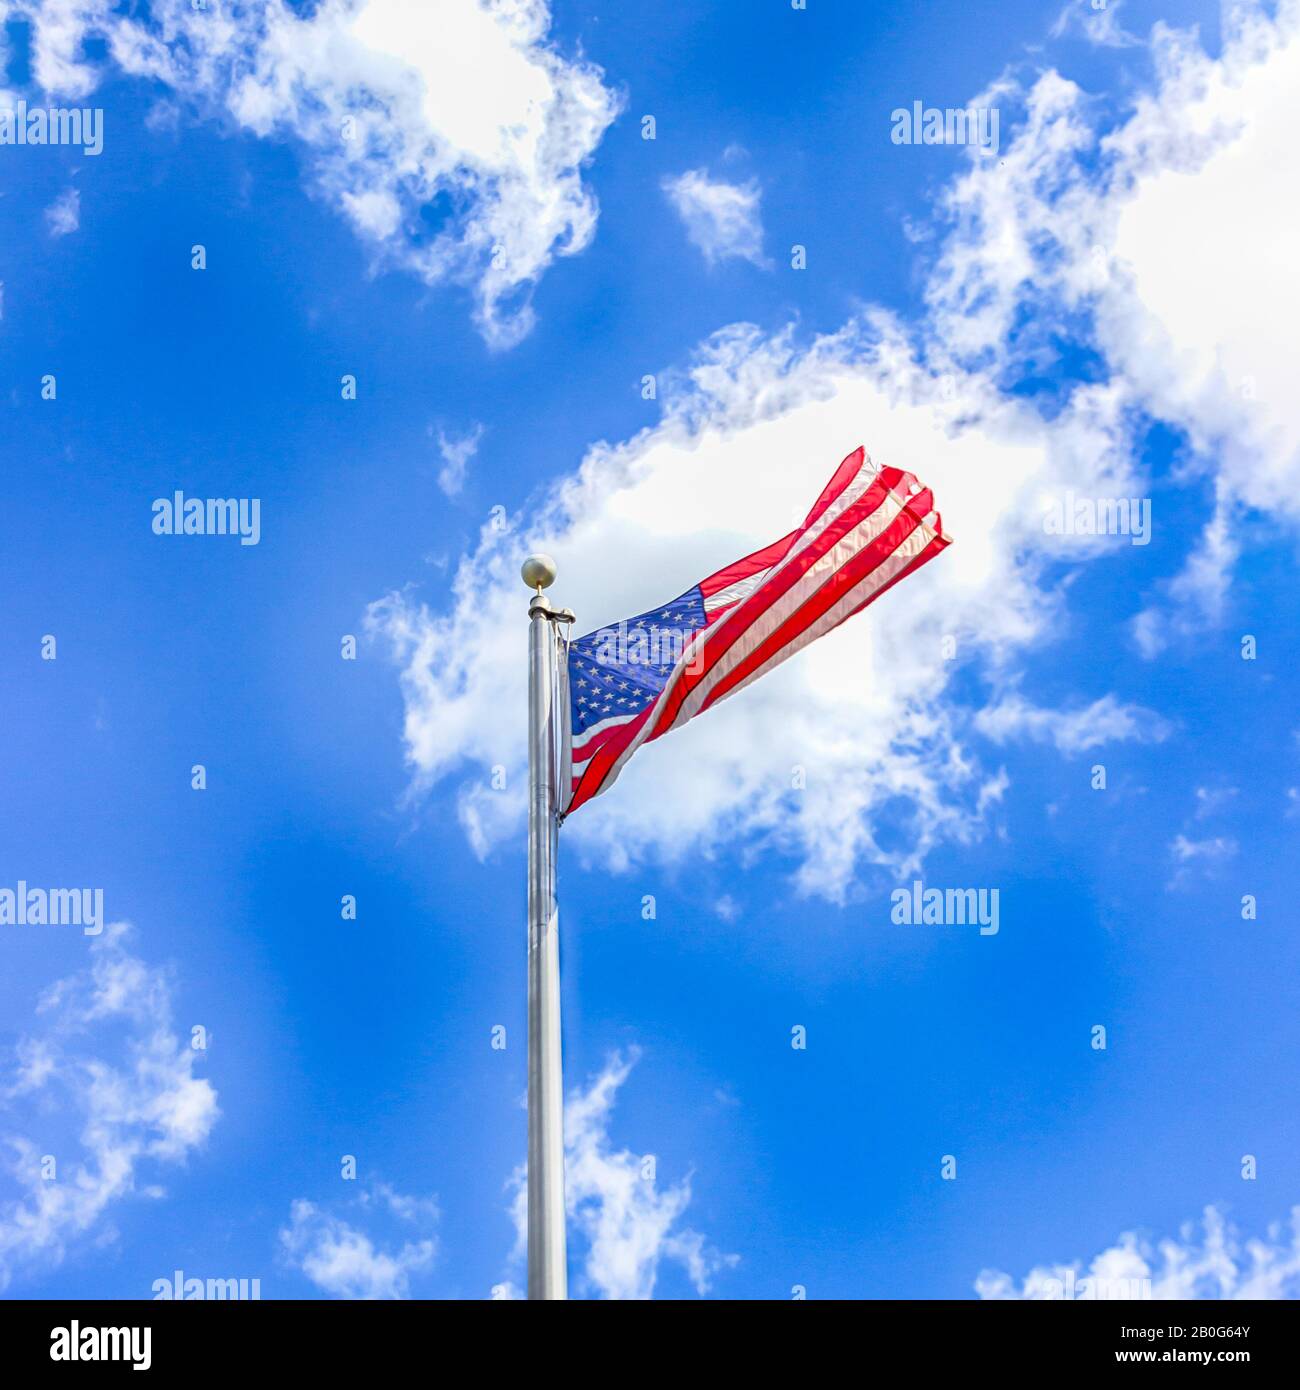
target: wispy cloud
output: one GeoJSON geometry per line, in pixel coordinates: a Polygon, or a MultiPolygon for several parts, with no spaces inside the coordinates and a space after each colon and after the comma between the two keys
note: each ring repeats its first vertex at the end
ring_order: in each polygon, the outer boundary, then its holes
{"type": "Polygon", "coordinates": [[[449,497],[458,495],[463,488],[468,464],[476,454],[484,431],[484,426],[477,422],[468,433],[459,437],[449,436],[440,428],[438,432],[438,445],[443,464],[438,477],[439,488],[449,497]]]}
{"type": "Polygon", "coordinates": [[[70,187],[45,210],[45,218],[50,237],[59,238],[70,234],[78,230],[80,225],[80,199],[79,190],[75,187],[70,187]]]}
{"type": "Polygon", "coordinates": [[[1157,1241],[1130,1231],[1121,1235],[1115,1245],[1101,1252],[1085,1267],[1082,1262],[1036,1267],[1019,1282],[1006,1272],[983,1270],[974,1283],[981,1299],[1148,1298],[1159,1300],[1217,1299],[1248,1300],[1279,1300],[1300,1297],[1300,1206],[1293,1208],[1288,1226],[1276,1222],[1261,1236],[1246,1240],[1215,1206],[1206,1207],[1200,1229],[1190,1222],[1181,1227],[1176,1237],[1157,1241]]]}
{"type": "Polygon", "coordinates": [[[729,258],[744,259],[761,268],[770,268],[771,263],[763,254],[763,231],[761,219],[761,191],[756,179],[739,185],[711,178],[706,169],[694,169],[663,181],[664,191],[683,222],[689,239],[703,254],[710,265],[729,258]]]}
{"type": "Polygon", "coordinates": [[[1187,639],[1205,627],[1219,624],[1225,611],[1233,572],[1242,548],[1234,529],[1234,509],[1221,492],[1213,513],[1177,575],[1157,586],[1159,597],[1140,610],[1131,621],[1131,633],[1139,653],[1148,660],[1158,657],[1174,640],[1187,639]]]}
{"type": "Polygon", "coordinates": [[[714,903],[714,909],[718,916],[728,923],[737,921],[743,914],[743,910],[740,904],[729,894],[724,894],[714,903]]]}
{"type": "Polygon", "coordinates": [[[1123,48],[1140,44],[1141,40],[1124,29],[1120,21],[1120,14],[1124,0],[1082,0],[1068,0],[1050,31],[1054,38],[1073,32],[1081,34],[1089,42],[1100,47],[1123,48]]]}
{"type": "Polygon", "coordinates": [[[149,965],[129,951],[130,927],[119,921],[91,943],[89,967],[49,987],[36,1008],[41,1027],[20,1039],[11,1080],[0,1098],[0,1122],[9,1158],[6,1168],[16,1194],[0,1200],[0,1288],[22,1267],[58,1263],[77,1238],[112,1239],[109,1208],[133,1194],[162,1196],[153,1172],[161,1165],[181,1163],[205,1141],[219,1114],[213,1084],[194,1073],[202,1055],[174,1030],[171,980],[164,970],[149,965]],[[46,1165],[46,1148],[56,1164],[52,1174],[46,1165]]]}
{"type": "Polygon", "coordinates": [[[1235,857],[1238,851],[1238,842],[1232,836],[1211,836],[1195,839],[1179,832],[1170,844],[1169,851],[1176,867],[1167,885],[1168,890],[1186,889],[1197,877],[1212,877],[1219,868],[1235,857]]]}
{"type": "Polygon", "coordinates": [[[279,1232],[281,1250],[286,1259],[327,1295],[341,1299],[370,1300],[404,1299],[410,1297],[410,1276],[430,1269],[437,1251],[436,1229],[439,1215],[436,1201],[400,1194],[386,1184],[377,1183],[362,1189],[345,1202],[321,1205],[301,1198],[292,1203],[289,1224],[279,1232]],[[365,1228],[385,1221],[395,1230],[386,1239],[365,1228]]]}
{"type": "Polygon", "coordinates": [[[33,80],[48,93],[84,97],[106,77],[107,67],[88,55],[87,40],[100,39],[122,72],[166,88],[188,114],[228,121],[260,137],[291,142],[300,148],[311,182],[373,251],[377,265],[411,270],[429,284],[453,281],[473,286],[479,329],[495,348],[516,344],[533,325],[531,289],[556,257],[580,252],[593,237],[598,206],[581,173],[620,107],[593,63],[563,56],[552,35],[548,0],[486,5],[476,0],[444,0],[434,8],[387,0],[297,8],[268,0],[223,9],[220,23],[190,0],[158,0],[146,8],[124,9],[105,0],[43,5],[0,2],[0,19],[19,11],[32,21],[33,80]],[[436,204],[448,209],[436,226],[424,214],[436,204]]]}
{"type": "Polygon", "coordinates": [[[1195,812],[1197,819],[1205,819],[1217,814],[1233,803],[1240,790],[1235,787],[1220,787],[1216,788],[1198,787],[1195,792],[1196,805],[1195,812]]]}
{"type": "Polygon", "coordinates": [[[1237,852],[1237,842],[1232,838],[1219,836],[1198,840],[1192,840],[1180,833],[1170,845],[1171,853],[1177,862],[1185,864],[1195,861],[1218,862],[1231,857],[1237,852]]]}
{"type": "MultiPolygon", "coordinates": [[[[580,1268],[578,1291],[604,1299],[643,1300],[652,1298],[661,1266],[666,1260],[682,1265],[698,1293],[707,1293],[716,1274],[738,1263],[738,1256],[719,1253],[700,1233],[679,1223],[691,1200],[690,1175],[670,1187],[658,1185],[653,1156],[616,1148],[610,1140],[609,1129],[617,1096],[641,1054],[634,1048],[623,1054],[614,1053],[585,1090],[575,1090],[565,1106],[566,1188],[570,1233],[578,1248],[570,1250],[570,1266],[580,1268]]],[[[518,1236],[517,1257],[526,1249],[526,1170],[521,1167],[512,1178],[513,1210],[518,1236]]],[[[513,1293],[514,1285],[500,1285],[505,1294],[513,1293]]]]}
{"type": "Polygon", "coordinates": [[[1051,744],[1064,754],[1077,754],[1108,743],[1124,741],[1159,742],[1169,734],[1169,725],[1153,711],[1120,701],[1111,693],[1084,707],[1068,710],[1047,708],[1035,705],[1018,695],[1011,695],[979,711],[974,722],[980,732],[999,744],[1018,739],[1051,744]]]}

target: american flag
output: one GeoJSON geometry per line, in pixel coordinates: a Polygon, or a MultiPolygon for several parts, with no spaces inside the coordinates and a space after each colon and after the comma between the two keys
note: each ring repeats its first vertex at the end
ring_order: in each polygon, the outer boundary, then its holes
{"type": "Polygon", "coordinates": [[[801,526],[774,543],[713,574],[671,602],[571,642],[565,670],[568,713],[561,779],[563,816],[610,787],[635,751],[726,698],[868,605],[899,580],[920,568],[949,544],[931,494],[912,474],[893,468],[876,468],[860,446],[842,462],[801,526]]]}

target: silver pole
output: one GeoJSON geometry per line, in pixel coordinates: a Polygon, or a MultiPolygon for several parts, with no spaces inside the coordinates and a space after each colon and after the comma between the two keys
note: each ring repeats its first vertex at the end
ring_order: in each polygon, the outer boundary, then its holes
{"type": "Polygon", "coordinates": [[[523,580],[537,591],[530,605],[529,766],[528,1096],[528,1299],[533,1300],[566,1300],[567,1285],[558,913],[555,889],[556,811],[556,745],[557,717],[554,672],[556,645],[551,606],[541,590],[553,583],[557,569],[548,556],[530,556],[522,568],[523,580]]]}

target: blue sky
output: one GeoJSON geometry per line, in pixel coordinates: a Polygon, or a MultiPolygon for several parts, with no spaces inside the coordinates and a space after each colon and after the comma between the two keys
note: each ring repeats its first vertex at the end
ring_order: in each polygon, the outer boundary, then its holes
{"type": "Polygon", "coordinates": [[[6,1296],[148,1296],[162,1276],[260,1278],[263,1297],[503,1297],[523,1284],[512,1208],[525,1142],[523,688],[527,619],[518,559],[545,544],[582,630],[647,609],[787,529],[856,444],[931,483],[957,544],[863,616],[639,760],[562,833],[561,901],[575,1295],[599,1297],[976,1297],[1033,1292],[1052,1269],[1135,1271],[1162,1293],[1294,1293],[1300,1250],[1284,1226],[1297,1202],[1295,844],[1300,808],[1295,636],[1300,417],[1286,376],[1294,276],[1296,10],[1268,6],[1223,23],[1216,5],[843,4],[674,6],[384,3],[242,7],[227,45],[190,5],[1,4],[0,103],[101,108],[104,149],[0,145],[0,505],[4,521],[0,888],[96,886],[120,932],[0,924],[0,1279],[6,1296]],[[260,499],[260,542],[153,534],[151,503],[174,494],[260,499]],[[999,931],[891,922],[891,892],[913,883],[998,890],[999,931]],[[998,149],[892,143],[891,112],[913,105],[997,109],[998,149]],[[1149,500],[1150,540],[1054,536],[1043,517],[1064,496],[1149,500]],[[275,47],[299,25],[336,42],[275,47]],[[357,110],[363,135],[344,149],[337,122],[357,110]]]}

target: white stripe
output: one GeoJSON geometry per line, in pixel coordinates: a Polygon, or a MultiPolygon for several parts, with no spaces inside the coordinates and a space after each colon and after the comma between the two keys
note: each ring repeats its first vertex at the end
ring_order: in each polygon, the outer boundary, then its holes
{"type": "MultiPolygon", "coordinates": [[[[699,629],[694,638],[686,647],[670,675],[665,686],[651,708],[650,713],[636,735],[606,774],[604,779],[592,796],[599,795],[614,783],[629,757],[645,740],[649,730],[654,727],[661,706],[679,679],[682,672],[691,665],[696,648],[710,634],[719,631],[727,622],[728,612],[715,627],[699,629]]],[[[584,759],[584,764],[600,750],[596,749],[584,759]]]]}
{"type": "Polygon", "coordinates": [[[767,573],[769,577],[776,574],[804,550],[866,493],[879,475],[880,470],[864,452],[864,461],[859,470],[818,520],[805,530],[780,562],[767,573]]]}
{"type": "Polygon", "coordinates": [[[758,667],[717,699],[719,704],[835,627],[875,593],[884,588],[900,571],[917,558],[938,534],[928,527],[918,527],[882,564],[865,576],[826,612],[795,638],[778,649],[758,667]]]}
{"type": "Polygon", "coordinates": [[[737,602],[746,597],[762,584],[770,572],[770,568],[747,578],[739,580],[704,600],[704,610],[708,613],[737,602]]]}
{"type": "Polygon", "coordinates": [[[704,601],[706,613],[740,601],[758,589],[771,575],[814,540],[850,506],[855,503],[880,474],[880,468],[864,453],[863,464],[819,519],[796,539],[791,548],[776,565],[747,578],[739,580],[704,601]]]}
{"type": "Polygon", "coordinates": [[[586,763],[595,750],[586,751],[594,738],[608,729],[625,724],[636,718],[639,711],[631,714],[612,716],[584,729],[579,736],[579,742],[573,750],[573,762],[575,766],[586,763]]]}
{"type": "MultiPolygon", "coordinates": [[[[683,704],[666,733],[698,714],[709,692],[731,670],[784,622],[820,585],[809,585],[808,580],[857,533],[849,533],[828,555],[818,560],[806,577],[761,616],[732,648],[722,656],[706,678],[683,704]],[[791,596],[797,594],[804,596],[792,605],[791,596]]],[[[851,593],[863,594],[863,585],[874,575],[885,573],[884,583],[935,539],[941,537],[938,514],[932,510],[920,519],[917,527],[899,547],[859,582],[851,593]],[[895,556],[910,557],[895,564],[895,556]]],[[[800,637],[782,647],[726,694],[744,688],[758,674],[771,668],[809,643],[800,637]]],[[[894,515],[899,515],[911,499],[891,489],[889,496],[898,505],[894,515]]],[[[824,625],[821,618],[811,625],[816,635],[822,635],[836,624],[824,625]]],[[[876,537],[867,535],[860,543],[854,545],[853,554],[867,547],[876,537]]],[[[871,522],[883,514],[883,506],[857,530],[871,529],[871,522]]],[[[830,612],[840,611],[842,603],[838,602],[830,612]]],[[[833,575],[825,578],[828,583],[833,575]]]]}
{"type": "Polygon", "coordinates": [[[716,685],[773,634],[846,565],[881,536],[903,511],[906,502],[891,491],[880,506],[822,555],[794,585],[764,610],[728,650],[721,655],[706,677],[694,688],[678,710],[669,728],[675,728],[693,718],[716,685]]]}

